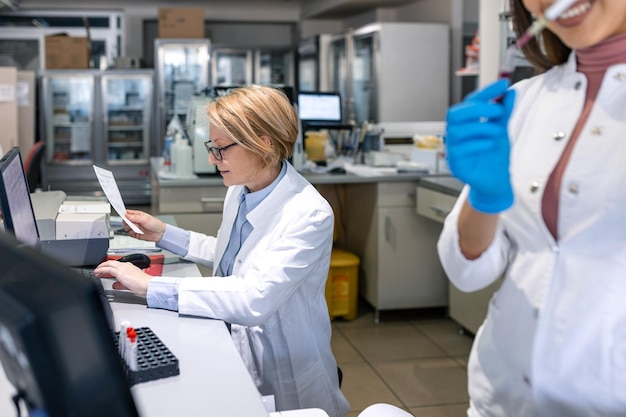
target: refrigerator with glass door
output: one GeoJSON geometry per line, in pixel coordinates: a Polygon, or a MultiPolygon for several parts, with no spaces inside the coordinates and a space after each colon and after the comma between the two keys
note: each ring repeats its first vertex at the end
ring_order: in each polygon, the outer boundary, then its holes
{"type": "Polygon", "coordinates": [[[155,39],[155,65],[157,88],[157,114],[158,118],[157,141],[158,145],[156,155],[161,155],[165,141],[167,127],[173,118],[177,117],[186,136],[188,136],[187,116],[192,97],[196,95],[205,95],[210,87],[209,75],[211,52],[211,43],[209,39],[155,39]]]}
{"type": "Polygon", "coordinates": [[[153,70],[49,70],[42,73],[40,79],[42,98],[40,117],[41,130],[46,146],[46,153],[43,166],[42,180],[43,190],[61,190],[70,195],[86,195],[97,196],[103,194],[94,172],[93,164],[112,171],[117,182],[124,201],[133,204],[144,204],[150,201],[149,159],[154,148],[154,83],[153,70]]]}
{"type": "Polygon", "coordinates": [[[292,49],[281,47],[249,48],[221,48],[213,48],[213,56],[211,70],[212,86],[222,87],[241,86],[254,83],[259,84],[281,86],[293,86],[295,81],[294,68],[294,53],[292,49]]]}
{"type": "Polygon", "coordinates": [[[303,92],[309,92],[318,91],[327,92],[331,90],[329,80],[328,67],[329,51],[332,35],[326,34],[318,34],[301,40],[298,47],[298,77],[297,90],[303,92]]]}
{"type": "Polygon", "coordinates": [[[359,127],[364,121],[373,123],[429,121],[443,121],[449,104],[450,71],[449,66],[449,28],[447,24],[386,22],[370,24],[333,39],[330,50],[330,81],[333,89],[340,92],[345,99],[345,115],[359,127]]]}

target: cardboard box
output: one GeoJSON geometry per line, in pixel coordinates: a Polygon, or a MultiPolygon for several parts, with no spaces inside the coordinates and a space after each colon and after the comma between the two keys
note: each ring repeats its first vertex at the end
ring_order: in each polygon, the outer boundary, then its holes
{"type": "Polygon", "coordinates": [[[18,124],[18,144],[24,159],[34,144],[35,140],[35,71],[17,71],[17,102],[18,124]]]}
{"type": "Polygon", "coordinates": [[[45,63],[47,69],[84,69],[89,68],[89,41],[87,37],[71,37],[66,34],[57,34],[45,36],[45,63]]]}
{"type": "Polygon", "coordinates": [[[204,8],[158,8],[158,38],[202,39],[205,38],[204,8]]]}
{"type": "Polygon", "coordinates": [[[0,147],[3,152],[7,152],[12,147],[18,145],[18,121],[17,98],[17,69],[13,67],[0,67],[0,126],[3,126],[0,130],[0,147]]]}

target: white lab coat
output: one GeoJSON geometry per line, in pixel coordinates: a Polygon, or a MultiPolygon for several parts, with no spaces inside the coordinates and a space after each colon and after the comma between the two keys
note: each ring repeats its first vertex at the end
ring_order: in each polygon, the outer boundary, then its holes
{"type": "Polygon", "coordinates": [[[486,252],[473,262],[463,258],[458,245],[457,218],[468,189],[464,190],[445,223],[438,248],[445,271],[456,286],[465,291],[479,290],[505,273],[505,280],[490,302],[487,318],[477,333],[468,364],[470,403],[469,416],[562,417],[626,416],[626,64],[611,67],[606,73],[593,110],[576,144],[562,179],[558,225],[559,240],[555,242],[545,225],[540,211],[544,185],[565,147],[583,107],[586,77],[576,71],[573,54],[567,63],[542,75],[516,84],[517,98],[509,129],[512,144],[511,169],[515,198],[513,207],[501,215],[495,239],[486,252]],[[557,141],[559,131],[566,137],[557,141]]]}
{"type": "MultiPolygon", "coordinates": [[[[275,396],[277,410],[308,408],[322,408],[332,417],[344,417],[349,410],[349,404],[339,389],[337,365],[330,346],[331,328],[325,296],[325,286],[329,268],[334,222],[333,210],[325,199],[288,163],[287,171],[274,190],[246,217],[254,229],[239,250],[231,277],[184,278],[179,285],[178,303],[180,313],[221,319],[232,323],[232,337],[261,394],[275,396]]],[[[189,251],[186,258],[197,261],[213,260],[218,265],[225,251],[237,213],[239,197],[244,186],[233,186],[228,189],[224,205],[224,216],[217,238],[191,232],[189,251]]]]}

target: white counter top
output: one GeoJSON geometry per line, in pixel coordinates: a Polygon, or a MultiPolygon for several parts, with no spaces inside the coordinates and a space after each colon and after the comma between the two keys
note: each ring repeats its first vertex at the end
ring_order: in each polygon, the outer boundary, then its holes
{"type": "MultiPolygon", "coordinates": [[[[180,375],[134,385],[130,389],[141,417],[168,417],[177,416],[264,417],[268,416],[260,394],[253,382],[223,322],[219,320],[180,316],[177,312],[147,308],[144,299],[126,291],[112,291],[115,295],[111,304],[117,329],[123,320],[128,320],[135,327],[149,327],[179,360],[180,375]]],[[[182,261],[167,251],[163,273],[172,276],[200,276],[200,272],[194,263],[182,261]]],[[[6,377],[4,370],[0,368],[0,417],[18,415],[10,398],[16,391],[6,377]]],[[[113,280],[103,279],[104,288],[110,291],[113,280]]]]}
{"type": "MultiPolygon", "coordinates": [[[[426,173],[404,173],[387,174],[372,176],[361,176],[349,173],[343,174],[300,172],[306,179],[313,184],[339,184],[362,183],[387,182],[415,181],[433,175],[426,173]]],[[[198,178],[174,179],[166,179],[158,178],[159,184],[165,187],[197,187],[216,186],[223,185],[223,180],[219,174],[206,174],[195,176],[198,178]]],[[[153,171],[158,172],[161,168],[162,162],[162,158],[151,158],[151,166],[153,171]]]]}

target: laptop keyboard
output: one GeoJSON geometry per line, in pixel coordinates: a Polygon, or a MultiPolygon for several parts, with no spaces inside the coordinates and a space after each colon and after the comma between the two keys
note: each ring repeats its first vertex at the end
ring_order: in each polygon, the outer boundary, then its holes
{"type": "Polygon", "coordinates": [[[96,276],[93,270],[88,268],[69,268],[81,275],[91,280],[95,285],[98,291],[107,319],[112,330],[114,330],[115,325],[114,322],[113,313],[111,307],[109,303],[110,300],[105,290],[100,278],[96,276]]]}

